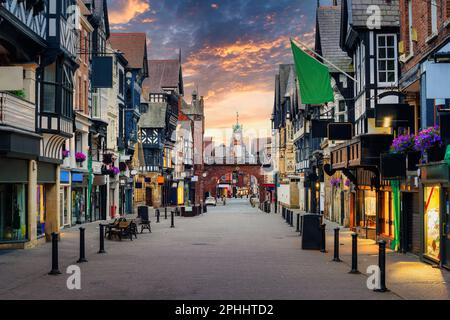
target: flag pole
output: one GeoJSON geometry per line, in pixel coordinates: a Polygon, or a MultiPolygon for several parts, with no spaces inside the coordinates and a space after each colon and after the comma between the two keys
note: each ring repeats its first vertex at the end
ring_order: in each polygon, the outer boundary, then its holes
{"type": "Polygon", "coordinates": [[[308,46],[301,42],[292,38],[290,38],[291,41],[303,47],[307,50],[313,53],[319,57],[328,64],[336,69],[350,79],[355,82],[358,82],[357,79],[356,79],[348,74],[348,73],[344,71],[322,56],[320,55],[316,52],[308,47],[308,46]]]}

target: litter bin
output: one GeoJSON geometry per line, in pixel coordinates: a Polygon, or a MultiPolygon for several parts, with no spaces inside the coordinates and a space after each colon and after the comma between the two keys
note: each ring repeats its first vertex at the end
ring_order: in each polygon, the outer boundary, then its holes
{"type": "Polygon", "coordinates": [[[301,217],[302,223],[301,222],[302,245],[302,250],[320,250],[321,246],[322,236],[320,227],[322,222],[322,216],[314,214],[306,214],[301,217]]]}
{"type": "Polygon", "coordinates": [[[149,214],[149,210],[148,206],[139,206],[138,209],[138,218],[147,216],[148,218],[149,214]]]}

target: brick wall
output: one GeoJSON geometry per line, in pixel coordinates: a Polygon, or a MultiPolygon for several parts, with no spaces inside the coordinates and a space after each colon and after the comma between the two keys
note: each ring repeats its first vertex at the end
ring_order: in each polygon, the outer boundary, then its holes
{"type": "Polygon", "coordinates": [[[406,72],[412,68],[428,55],[431,51],[438,47],[450,37],[450,0],[436,0],[437,4],[437,16],[438,36],[432,39],[429,39],[432,34],[431,29],[431,0],[412,0],[412,26],[417,32],[417,41],[413,41],[412,48],[410,46],[409,26],[408,0],[400,0],[400,17],[401,31],[400,40],[404,41],[405,51],[405,56],[409,57],[411,53],[411,49],[413,53],[412,57],[408,61],[402,65],[402,73],[406,72]]]}

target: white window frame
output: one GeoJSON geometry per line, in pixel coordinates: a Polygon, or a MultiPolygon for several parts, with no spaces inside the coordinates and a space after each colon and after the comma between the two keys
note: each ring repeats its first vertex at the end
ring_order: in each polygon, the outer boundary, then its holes
{"type": "MultiPolygon", "coordinates": [[[[377,83],[378,87],[388,87],[397,86],[398,84],[398,54],[397,39],[397,35],[395,34],[377,34],[376,39],[376,50],[377,64],[376,62],[377,70],[376,75],[377,79],[377,83]],[[388,37],[392,37],[394,38],[393,45],[394,53],[394,57],[392,58],[388,58],[388,57],[381,59],[386,61],[391,60],[395,61],[394,62],[394,77],[395,77],[394,81],[387,81],[389,77],[386,77],[386,81],[384,82],[380,81],[379,76],[380,75],[379,64],[380,59],[379,54],[379,38],[384,37],[386,41],[388,37]]],[[[387,40],[385,43],[385,48],[387,48],[387,40]]],[[[389,70],[387,70],[383,72],[387,72],[389,70]]]]}
{"type": "Polygon", "coordinates": [[[432,0],[430,1],[431,11],[431,31],[432,35],[434,35],[438,33],[438,17],[437,2],[436,0],[432,0]]]}
{"type": "Polygon", "coordinates": [[[411,57],[414,53],[413,47],[414,48],[413,43],[414,45],[413,36],[413,28],[414,30],[413,23],[413,9],[412,0],[408,0],[408,15],[409,41],[409,54],[411,57]]]}

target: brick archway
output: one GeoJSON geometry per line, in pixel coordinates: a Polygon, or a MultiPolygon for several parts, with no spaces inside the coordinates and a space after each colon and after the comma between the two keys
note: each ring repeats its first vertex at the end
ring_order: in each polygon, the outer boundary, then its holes
{"type": "Polygon", "coordinates": [[[264,175],[262,174],[261,165],[251,165],[245,164],[241,165],[231,164],[225,164],[219,165],[216,164],[212,165],[204,165],[204,191],[209,193],[213,196],[217,196],[217,181],[223,176],[230,173],[237,172],[241,174],[255,177],[257,180],[259,188],[259,198],[262,199],[264,192],[263,184],[264,182],[264,175]]]}

